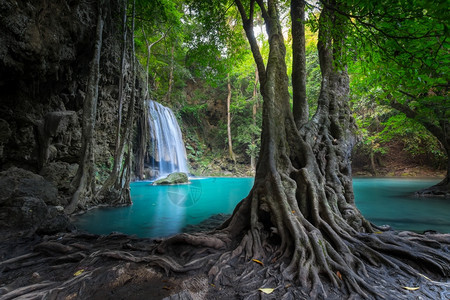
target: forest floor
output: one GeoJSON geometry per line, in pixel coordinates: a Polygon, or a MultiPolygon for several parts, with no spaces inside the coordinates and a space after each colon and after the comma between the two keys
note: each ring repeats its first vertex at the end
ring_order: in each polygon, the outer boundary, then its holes
{"type": "MultiPolygon", "coordinates": [[[[427,165],[424,165],[412,160],[406,160],[397,156],[393,156],[383,160],[383,164],[377,167],[377,177],[398,177],[433,178],[443,178],[445,175],[445,170],[440,170],[427,165]]],[[[231,163],[226,159],[214,161],[218,164],[207,169],[200,168],[194,169],[193,173],[197,176],[240,177],[251,177],[255,175],[248,164],[231,163]]],[[[369,171],[367,166],[353,166],[353,176],[358,177],[370,177],[375,176],[369,171]]]]}
{"type": "MultiPolygon", "coordinates": [[[[303,287],[285,283],[276,276],[282,276],[273,269],[270,273],[266,267],[260,266],[260,272],[253,272],[254,280],[251,290],[243,290],[238,282],[232,281],[248,266],[256,265],[251,261],[238,263],[233,274],[222,286],[212,284],[206,268],[196,270],[185,273],[168,272],[153,266],[154,256],[152,251],[159,240],[146,239],[115,233],[105,236],[77,233],[65,233],[49,236],[18,236],[16,232],[0,232],[0,299],[96,299],[100,300],[111,299],[163,299],[168,300],[225,299],[229,300],[246,298],[251,299],[280,299],[287,290],[298,289],[298,295],[306,295],[303,287]],[[276,289],[270,294],[265,294],[258,289],[263,287],[276,289]],[[267,276],[271,277],[273,285],[262,285],[267,276]]],[[[377,268],[380,274],[378,278],[367,278],[373,285],[396,293],[410,286],[412,290],[403,290],[403,295],[391,299],[450,299],[450,280],[430,273],[425,276],[407,277],[396,274],[395,269],[377,268]]],[[[328,295],[326,299],[343,299],[342,287],[338,288],[326,286],[328,295]]],[[[309,299],[307,295],[296,299],[309,299]]]]}

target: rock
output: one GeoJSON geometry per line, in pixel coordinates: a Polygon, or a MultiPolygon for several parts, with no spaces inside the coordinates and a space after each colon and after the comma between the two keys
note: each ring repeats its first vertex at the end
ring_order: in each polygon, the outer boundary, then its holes
{"type": "Polygon", "coordinates": [[[3,160],[3,148],[4,146],[8,141],[11,135],[11,131],[9,127],[9,125],[5,120],[1,119],[0,120],[0,161],[3,160]]]}
{"type": "Polygon", "coordinates": [[[69,190],[72,179],[75,177],[78,168],[78,164],[71,164],[64,162],[52,162],[44,166],[40,173],[44,178],[52,183],[57,187],[59,191],[63,191],[64,192],[69,190]]]}
{"type": "Polygon", "coordinates": [[[180,232],[187,233],[191,233],[200,232],[211,231],[215,229],[225,222],[232,215],[228,214],[224,214],[220,214],[212,215],[212,216],[196,225],[189,224],[182,228],[180,232]]]}
{"type": "Polygon", "coordinates": [[[163,300],[194,300],[189,292],[184,290],[179,293],[172,295],[168,297],[163,298],[163,300]]]}
{"type": "Polygon", "coordinates": [[[31,233],[50,234],[74,229],[68,218],[62,211],[60,206],[53,206],[59,204],[57,197],[57,189],[53,184],[47,181],[41,176],[19,168],[13,167],[5,171],[0,173],[0,228],[24,231],[31,233]]]}
{"type": "Polygon", "coordinates": [[[23,169],[15,167],[11,167],[6,171],[0,173],[0,205],[5,201],[12,198],[25,197],[31,197],[41,199],[46,205],[60,205],[57,195],[57,188],[50,182],[46,180],[41,176],[23,169]]]}
{"type": "Polygon", "coordinates": [[[41,222],[36,230],[36,233],[41,234],[45,234],[49,235],[54,234],[60,232],[73,231],[75,228],[70,222],[69,218],[63,212],[58,209],[58,206],[54,207],[49,207],[47,211],[46,217],[41,222]]]}
{"type": "Polygon", "coordinates": [[[8,212],[6,216],[2,214],[0,218],[6,225],[10,227],[14,227],[18,229],[26,229],[36,227],[38,227],[38,224],[46,217],[47,211],[47,205],[40,199],[33,197],[26,196],[24,197],[14,197],[10,198],[8,202],[4,203],[7,205],[2,206],[2,211],[8,212]]]}
{"type": "Polygon", "coordinates": [[[189,180],[187,174],[182,172],[174,172],[176,173],[169,174],[166,178],[160,179],[154,182],[153,184],[156,185],[165,185],[176,184],[189,183],[189,180]]]}

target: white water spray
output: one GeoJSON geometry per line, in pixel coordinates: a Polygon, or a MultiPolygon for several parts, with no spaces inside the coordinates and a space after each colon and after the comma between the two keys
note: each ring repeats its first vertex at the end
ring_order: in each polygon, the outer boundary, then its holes
{"type": "Polygon", "coordinates": [[[151,150],[149,154],[153,159],[151,164],[154,171],[159,170],[158,178],[174,172],[182,172],[187,173],[189,172],[186,155],[186,152],[182,137],[181,131],[174,114],[171,109],[151,100],[149,102],[149,117],[150,139],[151,150]]]}

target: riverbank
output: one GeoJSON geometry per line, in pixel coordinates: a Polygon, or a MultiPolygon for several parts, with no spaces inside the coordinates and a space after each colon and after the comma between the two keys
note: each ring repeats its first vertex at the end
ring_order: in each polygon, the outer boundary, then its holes
{"type": "MultiPolygon", "coordinates": [[[[415,165],[411,164],[393,163],[388,166],[378,168],[376,175],[368,171],[366,168],[354,167],[352,171],[354,177],[391,177],[414,178],[445,178],[445,170],[440,170],[432,168],[428,166],[415,165]]],[[[251,169],[250,165],[228,162],[228,160],[216,160],[214,165],[211,165],[207,168],[203,168],[198,166],[192,170],[192,173],[197,176],[220,177],[253,177],[255,172],[251,169]]]]}

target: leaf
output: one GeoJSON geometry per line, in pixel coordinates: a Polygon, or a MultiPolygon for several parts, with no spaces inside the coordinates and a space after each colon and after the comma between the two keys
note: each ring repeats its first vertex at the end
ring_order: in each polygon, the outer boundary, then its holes
{"type": "Polygon", "coordinates": [[[342,280],[342,276],[340,272],[338,270],[336,273],[339,279],[342,280]]]}
{"type": "Polygon", "coordinates": [[[259,288],[259,292],[260,291],[266,294],[271,294],[274,290],[274,288],[259,288]]]}
{"type": "Polygon", "coordinates": [[[73,274],[73,276],[77,276],[81,275],[84,271],[84,269],[81,269],[79,270],[73,274]]]}
{"type": "Polygon", "coordinates": [[[377,234],[382,234],[382,232],[380,231],[377,231],[373,233],[377,234]]]}
{"type": "Polygon", "coordinates": [[[421,287],[410,287],[404,286],[401,288],[403,288],[410,291],[414,291],[419,289],[421,287]]]}
{"type": "Polygon", "coordinates": [[[253,261],[263,266],[264,266],[263,262],[261,262],[261,261],[256,259],[252,259],[252,261],[253,261]]]}

